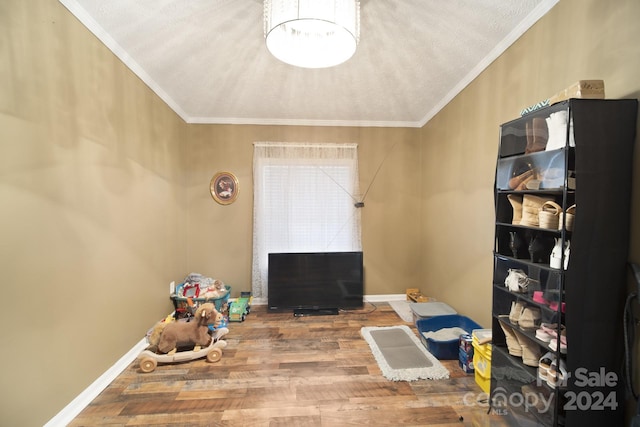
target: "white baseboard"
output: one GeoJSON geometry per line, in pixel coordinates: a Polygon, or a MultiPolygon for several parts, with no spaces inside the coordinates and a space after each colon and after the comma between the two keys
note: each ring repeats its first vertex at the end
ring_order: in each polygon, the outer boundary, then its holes
{"type": "Polygon", "coordinates": [[[267,299],[262,297],[254,297],[252,301],[252,305],[259,305],[257,306],[263,305],[267,305],[268,303],[267,299]]]}
{"type": "MultiPolygon", "coordinates": [[[[44,425],[44,427],[52,427],[65,426],[69,423],[99,395],[110,383],[114,381],[119,374],[130,365],[147,346],[146,338],[144,338],[139,342],[102,375],[55,416],[44,425]]],[[[406,294],[389,294],[385,295],[364,295],[364,301],[371,302],[381,302],[403,300],[406,298],[406,294]]],[[[252,304],[255,305],[266,305],[267,301],[263,298],[254,298],[252,304]]]]}
{"type": "Polygon", "coordinates": [[[384,295],[366,295],[364,296],[364,300],[368,302],[381,302],[394,301],[405,300],[406,298],[406,294],[388,294],[384,295]]]}
{"type": "Polygon", "coordinates": [[[115,380],[117,376],[129,366],[148,345],[146,338],[144,338],[139,342],[102,375],[55,416],[46,423],[44,427],[51,427],[66,426],[104,390],[109,384],[115,380]]]}

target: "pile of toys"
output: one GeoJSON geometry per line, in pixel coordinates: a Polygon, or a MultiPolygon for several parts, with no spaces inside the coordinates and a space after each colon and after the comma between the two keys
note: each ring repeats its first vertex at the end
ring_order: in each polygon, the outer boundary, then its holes
{"type": "Polygon", "coordinates": [[[175,290],[176,296],[185,298],[189,297],[193,298],[212,299],[217,299],[227,295],[229,291],[221,280],[206,277],[198,273],[190,273],[184,280],[175,290]]]}
{"type": "Polygon", "coordinates": [[[198,273],[192,273],[185,277],[184,282],[172,288],[170,296],[174,305],[176,319],[190,317],[190,302],[196,306],[209,302],[213,303],[218,311],[222,313],[226,312],[231,288],[220,280],[211,278],[198,273]]]}
{"type": "Polygon", "coordinates": [[[147,332],[148,347],[139,355],[139,367],[142,372],[152,372],[159,363],[173,363],[193,360],[204,357],[209,362],[217,362],[222,357],[222,349],[226,347],[226,342],[222,339],[229,331],[227,322],[243,322],[251,309],[252,297],[251,292],[244,292],[230,304],[228,303],[231,287],[218,280],[195,273],[191,273],[177,286],[172,282],[170,289],[170,296],[174,304],[175,311],[159,322],[147,332]]]}

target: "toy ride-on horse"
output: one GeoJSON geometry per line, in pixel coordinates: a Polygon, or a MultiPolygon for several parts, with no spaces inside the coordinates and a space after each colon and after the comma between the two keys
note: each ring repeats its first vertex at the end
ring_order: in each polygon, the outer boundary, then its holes
{"type": "Polygon", "coordinates": [[[174,363],[188,361],[206,357],[208,362],[216,362],[220,360],[222,355],[222,349],[226,347],[226,342],[220,339],[230,331],[225,327],[221,327],[223,316],[217,311],[212,303],[205,303],[198,307],[193,318],[188,319],[188,321],[161,321],[153,329],[149,338],[149,345],[139,356],[139,365],[141,371],[146,373],[154,371],[158,363],[174,363]]]}

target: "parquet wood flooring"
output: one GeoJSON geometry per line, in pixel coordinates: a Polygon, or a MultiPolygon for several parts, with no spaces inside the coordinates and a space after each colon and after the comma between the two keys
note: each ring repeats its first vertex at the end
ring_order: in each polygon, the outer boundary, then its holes
{"type": "Polygon", "coordinates": [[[455,360],[442,362],[451,371],[449,380],[422,380],[411,382],[395,382],[387,380],[382,376],[368,345],[360,335],[362,326],[382,326],[407,325],[387,303],[376,303],[358,311],[344,312],[336,316],[295,317],[290,313],[268,314],[265,306],[254,306],[244,323],[231,323],[226,340],[228,344],[220,361],[208,364],[205,359],[177,364],[160,365],[151,373],[139,372],[137,360],[125,370],[68,425],[73,427],[102,425],[143,426],[337,426],[360,425],[385,426],[433,426],[442,427],[502,425],[500,417],[487,415],[486,396],[476,384],[473,376],[463,373],[455,360]]]}

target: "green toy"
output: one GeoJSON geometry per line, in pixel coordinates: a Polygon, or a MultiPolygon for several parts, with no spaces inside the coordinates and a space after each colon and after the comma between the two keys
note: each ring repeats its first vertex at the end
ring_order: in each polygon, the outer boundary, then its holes
{"type": "Polygon", "coordinates": [[[241,292],[241,296],[231,303],[229,307],[229,322],[243,322],[251,310],[252,296],[251,292],[241,292]]]}

